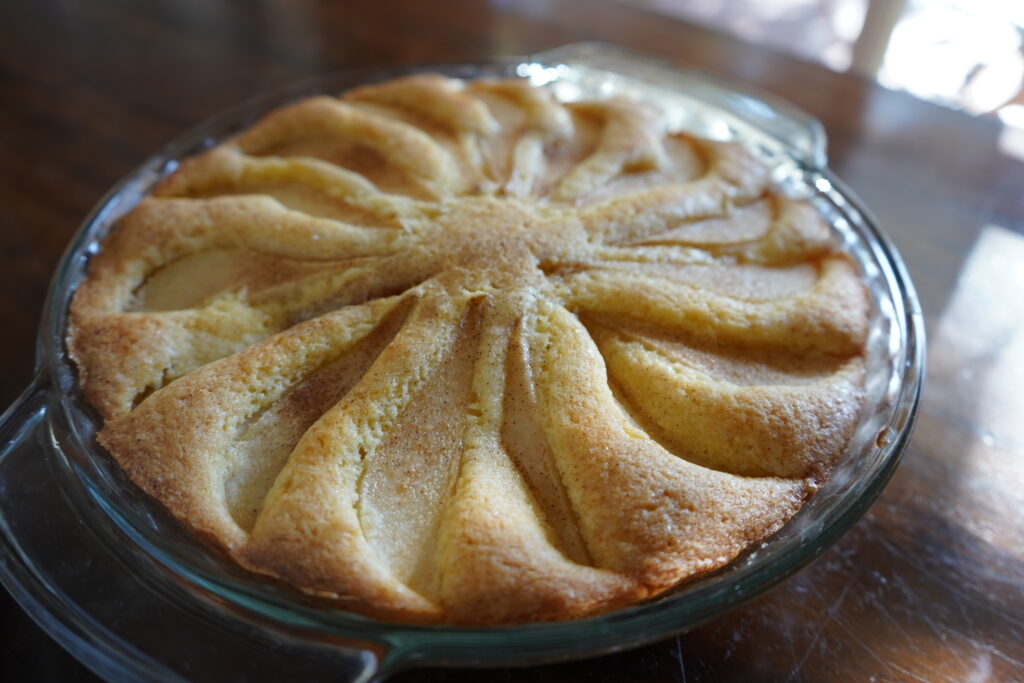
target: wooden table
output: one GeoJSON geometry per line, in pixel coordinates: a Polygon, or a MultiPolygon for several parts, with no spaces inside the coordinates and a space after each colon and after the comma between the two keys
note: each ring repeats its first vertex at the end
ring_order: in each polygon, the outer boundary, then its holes
{"type": "MultiPolygon", "coordinates": [[[[945,110],[850,76],[835,73],[679,22],[602,0],[496,0],[490,3],[449,0],[360,3],[201,0],[61,2],[43,1],[0,4],[0,283],[4,371],[0,384],[0,403],[8,404],[31,379],[35,329],[50,274],[79,221],[112,183],[184,128],[242,99],[304,77],[358,65],[402,65],[530,53],[586,38],[617,42],[679,64],[746,81],[795,103],[824,122],[829,134],[831,164],[873,209],[901,250],[922,298],[930,340],[927,385],[916,435],[897,474],[875,506],[855,528],[810,567],[747,606],[688,634],[628,653],[571,664],[492,672],[431,670],[399,675],[402,681],[493,680],[687,681],[702,680],[1020,680],[1024,671],[1024,334],[1024,163],[999,153],[997,124],[945,110]]],[[[92,676],[38,630],[4,594],[0,609],[0,680],[87,680],[92,676]]]]}

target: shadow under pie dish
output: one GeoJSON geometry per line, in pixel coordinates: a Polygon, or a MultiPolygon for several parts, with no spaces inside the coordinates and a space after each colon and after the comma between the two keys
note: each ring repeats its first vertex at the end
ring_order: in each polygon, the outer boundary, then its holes
{"type": "Polygon", "coordinates": [[[491,624],[579,618],[635,603],[722,566],[781,527],[825,480],[847,448],[862,411],[871,302],[861,274],[817,208],[778,189],[754,150],[673,130],[656,103],[623,96],[567,101],[525,79],[459,79],[420,74],[289,104],[181,166],[121,220],[96,253],[70,307],[68,345],[86,397],[104,418],[98,438],[132,480],[192,530],[244,567],[371,616],[402,621],[491,624]]]}

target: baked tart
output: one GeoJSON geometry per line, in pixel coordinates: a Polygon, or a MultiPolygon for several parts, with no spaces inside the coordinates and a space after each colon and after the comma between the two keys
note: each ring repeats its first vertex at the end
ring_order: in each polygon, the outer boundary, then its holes
{"type": "Polygon", "coordinates": [[[71,306],[68,345],[86,397],[104,419],[98,439],[133,481],[194,532],[244,567],[363,614],[401,621],[494,624],[578,618],[635,603],[723,565],[782,526],[821,484],[847,447],[861,408],[870,304],[860,274],[814,206],[779,192],[758,155],[736,143],[707,140],[669,129],[656,104],[621,98],[566,102],[525,80],[458,80],[418,74],[276,109],[236,137],[184,163],[118,223],[93,259],[71,306]]]}

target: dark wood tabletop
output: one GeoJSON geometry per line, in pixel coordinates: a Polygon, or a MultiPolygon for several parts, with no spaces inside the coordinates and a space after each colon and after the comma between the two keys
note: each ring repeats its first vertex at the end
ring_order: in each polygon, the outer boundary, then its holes
{"type": "MultiPolygon", "coordinates": [[[[356,66],[399,66],[527,54],[584,39],[616,42],[677,65],[723,75],[789,100],[823,122],[828,133],[830,165],[868,204],[901,251],[921,297],[929,337],[926,387],[917,430],[900,468],[877,503],[853,529],[813,564],[753,602],[686,634],[627,653],[578,662],[517,670],[467,671],[432,669],[403,673],[395,680],[612,681],[819,680],[1022,680],[1024,670],[1024,391],[1024,163],[1001,152],[998,124],[941,108],[850,75],[841,74],[680,22],[605,0],[383,1],[370,3],[258,0],[68,1],[0,3],[0,318],[6,331],[0,338],[0,403],[10,404],[32,378],[35,331],[51,272],[82,218],[116,180],[186,128],[241,100],[306,77],[356,66]]],[[[0,680],[90,680],[92,675],[34,625],[5,594],[0,604],[0,680]]]]}

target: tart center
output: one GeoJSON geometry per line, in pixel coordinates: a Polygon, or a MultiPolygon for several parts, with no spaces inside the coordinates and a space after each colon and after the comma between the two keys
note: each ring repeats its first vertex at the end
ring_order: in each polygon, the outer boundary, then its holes
{"type": "Polygon", "coordinates": [[[567,211],[526,202],[516,198],[471,197],[445,203],[434,218],[440,235],[428,248],[432,251],[441,271],[454,270],[484,278],[493,286],[505,288],[539,283],[543,278],[540,264],[567,261],[574,255],[578,257],[588,250],[588,237],[579,219],[567,211]]]}

